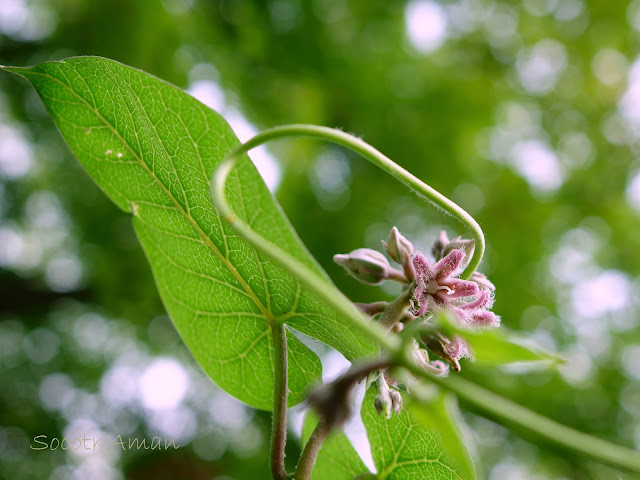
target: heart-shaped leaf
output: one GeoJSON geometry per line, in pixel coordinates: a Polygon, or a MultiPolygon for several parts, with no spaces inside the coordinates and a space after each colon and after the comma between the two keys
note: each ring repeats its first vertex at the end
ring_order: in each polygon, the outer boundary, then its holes
{"type": "MultiPolygon", "coordinates": [[[[146,73],[104,58],[78,57],[28,68],[4,67],[31,81],[74,154],[105,193],[123,210],[133,214],[134,227],[150,263],[162,300],[188,348],[206,372],[225,390],[253,407],[269,409],[273,406],[273,348],[271,326],[280,322],[332,346],[351,359],[373,354],[375,346],[369,339],[345,327],[339,314],[288,273],[251,248],[224,223],[214,209],[209,194],[209,180],[220,160],[239,143],[231,128],[221,116],[176,87],[146,73]]],[[[277,244],[325,278],[328,288],[335,288],[303,246],[249,159],[245,157],[233,172],[226,193],[235,212],[257,232],[277,244]]],[[[320,360],[295,337],[289,333],[289,404],[301,401],[309,385],[320,378],[320,360]]]]}
{"type": "MultiPolygon", "coordinates": [[[[444,403],[452,399],[439,393],[427,404],[422,404],[418,407],[412,404],[399,413],[388,419],[378,414],[374,406],[377,389],[373,386],[368,390],[363,403],[361,413],[371,448],[372,455],[379,479],[407,480],[411,479],[440,480],[474,480],[476,475],[472,460],[461,437],[461,433],[452,414],[451,406],[444,403]],[[419,416],[412,410],[419,408],[419,416]]],[[[409,403],[409,396],[402,394],[404,404],[409,403]]]]}

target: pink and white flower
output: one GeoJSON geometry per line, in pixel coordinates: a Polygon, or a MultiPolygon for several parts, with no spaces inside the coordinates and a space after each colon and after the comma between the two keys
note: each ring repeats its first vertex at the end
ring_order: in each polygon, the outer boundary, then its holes
{"type": "Polygon", "coordinates": [[[432,264],[425,256],[418,252],[412,257],[412,270],[415,286],[411,299],[411,308],[414,315],[421,316],[428,312],[435,312],[439,309],[445,309],[453,313],[462,324],[477,327],[497,327],[500,322],[499,316],[488,310],[492,305],[492,295],[487,289],[481,289],[476,282],[458,279],[465,255],[462,250],[454,249],[438,262],[432,264]]]}

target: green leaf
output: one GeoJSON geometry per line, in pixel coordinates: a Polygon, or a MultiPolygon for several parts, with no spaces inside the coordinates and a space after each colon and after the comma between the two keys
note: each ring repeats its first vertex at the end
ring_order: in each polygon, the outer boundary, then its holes
{"type": "MultiPolygon", "coordinates": [[[[162,300],[188,348],[205,371],[225,390],[253,407],[271,409],[273,402],[273,351],[271,325],[278,321],[334,347],[351,360],[376,352],[373,342],[345,327],[340,315],[289,274],[250,247],[219,218],[209,197],[209,180],[218,163],[239,141],[221,116],[176,87],[146,73],[104,58],[78,57],[28,68],[4,67],[28,79],[36,89],[72,151],[103,191],[123,210],[133,214],[134,227],[150,263],[162,300]]],[[[247,156],[233,172],[226,192],[235,211],[257,231],[323,276],[329,288],[335,288],[304,247],[247,156]]],[[[301,402],[309,385],[321,377],[320,359],[289,333],[289,404],[301,402]]]]}
{"type": "MultiPolygon", "coordinates": [[[[351,480],[356,476],[369,471],[349,440],[342,431],[333,431],[323,443],[318,455],[316,463],[312,473],[312,480],[351,480]]],[[[306,415],[302,433],[302,440],[303,446],[308,441],[318,421],[318,417],[310,410],[306,415]]]]}
{"type": "Polygon", "coordinates": [[[429,480],[472,480],[476,478],[474,466],[463,440],[450,403],[452,399],[438,393],[429,404],[417,406],[410,403],[408,395],[402,394],[404,403],[410,405],[399,414],[394,414],[389,420],[378,414],[374,406],[377,389],[372,385],[365,396],[361,413],[371,447],[372,455],[380,480],[424,479],[429,480]]]}
{"type": "Polygon", "coordinates": [[[562,358],[555,354],[548,352],[543,349],[523,340],[519,339],[511,332],[503,326],[495,329],[473,329],[462,326],[452,318],[446,315],[440,315],[435,321],[446,335],[459,335],[469,343],[474,360],[480,365],[497,366],[526,362],[539,362],[550,365],[554,363],[563,362],[562,358]]]}
{"type": "Polygon", "coordinates": [[[461,477],[465,479],[474,479],[483,476],[478,474],[479,467],[474,464],[473,458],[470,452],[471,436],[459,411],[455,395],[450,392],[442,391],[434,389],[433,394],[430,398],[418,400],[413,396],[407,406],[411,417],[432,432],[440,432],[440,439],[442,443],[442,449],[460,469],[461,477]]]}
{"type": "Polygon", "coordinates": [[[539,347],[533,345],[529,345],[524,341],[517,338],[510,332],[503,327],[498,328],[500,329],[484,331],[471,331],[465,330],[462,335],[471,345],[472,353],[478,364],[490,366],[498,366],[524,362],[540,362],[549,365],[563,361],[559,356],[545,351],[539,347]]]}

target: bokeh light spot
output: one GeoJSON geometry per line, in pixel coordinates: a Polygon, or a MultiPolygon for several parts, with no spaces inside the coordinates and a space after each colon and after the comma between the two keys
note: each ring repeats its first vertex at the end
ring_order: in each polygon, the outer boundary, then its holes
{"type": "Polygon", "coordinates": [[[52,360],[57,354],[60,342],[58,336],[51,330],[44,328],[40,328],[32,331],[25,337],[24,344],[24,348],[25,352],[31,361],[36,364],[43,364],[52,360]]]}
{"type": "Polygon", "coordinates": [[[435,51],[445,42],[447,35],[447,19],[445,10],[436,2],[429,0],[417,0],[409,3],[406,8],[405,13],[405,24],[408,37],[411,44],[418,52],[426,54],[435,51]]]}
{"type": "Polygon", "coordinates": [[[617,50],[608,48],[597,52],[592,61],[592,70],[597,79],[603,84],[609,86],[616,86],[622,83],[626,76],[628,65],[626,57],[617,50]]]}
{"type": "Polygon", "coordinates": [[[567,65],[567,54],[564,45],[553,39],[543,39],[531,48],[521,51],[518,55],[516,66],[519,80],[522,85],[527,91],[537,94],[545,94],[551,91],[556,84],[560,75],[567,65]]]}
{"type": "Polygon", "coordinates": [[[66,292],[75,290],[80,284],[83,274],[83,266],[79,259],[74,256],[68,255],[59,255],[50,259],[46,266],[45,275],[45,279],[48,285],[52,290],[60,292],[66,292]]]}
{"type": "Polygon", "coordinates": [[[26,175],[32,167],[33,163],[33,155],[31,147],[27,140],[18,129],[8,125],[0,124],[0,175],[8,179],[13,180],[18,179],[26,175]]]}
{"type": "Polygon", "coordinates": [[[178,362],[171,358],[162,357],[155,360],[146,368],[139,381],[139,391],[141,403],[144,407],[152,410],[174,408],[182,401],[188,387],[188,379],[185,370],[178,362]]]}
{"type": "Polygon", "coordinates": [[[543,142],[538,140],[532,140],[528,141],[520,142],[513,149],[515,167],[518,171],[530,184],[535,189],[543,193],[549,193],[554,191],[560,187],[564,179],[564,173],[555,152],[549,146],[543,142]]]}

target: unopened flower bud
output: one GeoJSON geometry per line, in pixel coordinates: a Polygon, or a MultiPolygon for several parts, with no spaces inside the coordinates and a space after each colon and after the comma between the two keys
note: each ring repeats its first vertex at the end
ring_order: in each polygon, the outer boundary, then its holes
{"type": "Polygon", "coordinates": [[[384,414],[387,419],[391,417],[392,405],[392,401],[388,392],[386,395],[380,394],[376,397],[374,402],[374,406],[379,416],[380,415],[384,414]]]}
{"type": "Polygon", "coordinates": [[[377,381],[381,374],[381,370],[374,370],[367,375],[365,389],[368,390],[368,389],[373,383],[377,381]]]}
{"type": "Polygon", "coordinates": [[[357,249],[348,254],[338,254],[333,257],[335,262],[345,268],[346,271],[362,283],[377,285],[388,279],[393,270],[385,256],[380,252],[370,249],[363,248],[357,249]]]}
{"type": "MultiPolygon", "coordinates": [[[[457,358],[450,356],[446,349],[451,342],[447,337],[439,333],[429,335],[421,337],[421,339],[430,351],[443,358],[444,358],[454,371],[460,371],[460,366],[457,358]]],[[[445,375],[448,373],[448,369],[444,363],[438,360],[429,362],[427,357],[427,362],[423,366],[428,370],[438,375],[445,375]]]]}
{"type": "Polygon", "coordinates": [[[434,258],[437,261],[441,259],[445,256],[444,252],[447,245],[449,245],[450,241],[446,233],[446,231],[442,230],[439,235],[437,239],[433,243],[431,249],[431,253],[434,258]]]}
{"type": "Polygon", "coordinates": [[[412,243],[403,236],[395,226],[391,229],[389,238],[387,242],[382,241],[387,253],[391,259],[402,265],[406,265],[409,261],[414,249],[412,243]]]}
{"type": "Polygon", "coordinates": [[[401,394],[396,390],[391,390],[390,389],[389,394],[391,401],[391,408],[394,413],[399,414],[401,411],[403,407],[403,400],[401,394]]]}
{"type": "Polygon", "coordinates": [[[390,395],[390,390],[388,385],[384,377],[384,375],[380,375],[377,380],[378,395],[376,397],[374,402],[374,406],[379,415],[384,414],[386,418],[390,418],[393,406],[392,399],[390,395]]]}
{"type": "Polygon", "coordinates": [[[473,254],[475,247],[475,239],[462,239],[461,237],[457,237],[457,238],[449,243],[444,249],[443,253],[443,257],[447,256],[450,252],[456,249],[462,250],[465,254],[466,259],[465,259],[464,263],[470,259],[473,254]]]}
{"type": "Polygon", "coordinates": [[[460,236],[451,241],[444,230],[442,230],[437,239],[432,243],[431,252],[436,261],[437,261],[445,257],[452,251],[456,249],[464,251],[467,260],[472,256],[475,246],[475,240],[471,239],[464,239],[460,236]]]}

